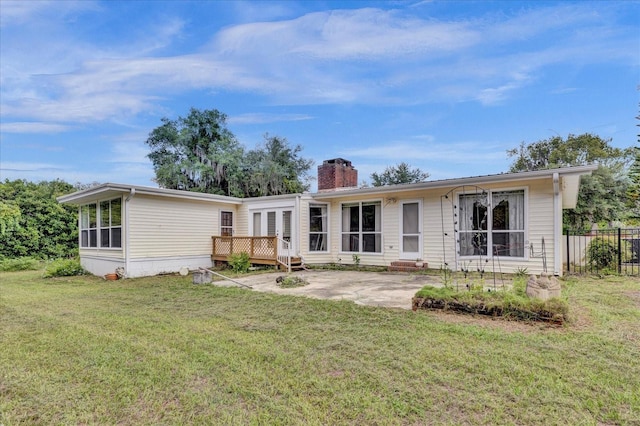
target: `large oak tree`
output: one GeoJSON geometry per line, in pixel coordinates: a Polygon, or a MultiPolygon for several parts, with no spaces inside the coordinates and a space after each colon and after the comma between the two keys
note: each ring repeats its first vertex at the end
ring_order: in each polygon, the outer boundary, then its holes
{"type": "Polygon", "coordinates": [[[227,116],[215,109],[202,111],[192,108],[188,116],[171,120],[167,118],[162,119],[163,124],[152,131],[145,143],[152,149],[148,156],[153,164],[156,176],[156,181],[161,187],[242,197],[275,195],[301,192],[309,188],[307,173],[312,165],[312,161],[302,158],[300,154],[303,148],[299,145],[291,147],[285,138],[265,135],[265,144],[247,152],[226,125],[227,116]]]}

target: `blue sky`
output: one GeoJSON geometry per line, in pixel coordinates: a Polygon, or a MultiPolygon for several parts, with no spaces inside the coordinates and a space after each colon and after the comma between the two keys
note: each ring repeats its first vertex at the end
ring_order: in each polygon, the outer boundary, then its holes
{"type": "Polygon", "coordinates": [[[262,142],[264,133],[281,136],[303,147],[302,155],[320,164],[325,159],[340,157],[349,159],[359,171],[359,181],[368,180],[371,173],[404,161],[438,179],[498,173],[509,170],[508,149],[558,135],[593,133],[612,140],[613,146],[628,147],[636,144],[640,75],[640,2],[374,1],[259,1],[0,1],[0,178],[38,181],[59,178],[71,183],[112,182],[156,186],[145,140],[152,129],[160,125],[162,117],[186,116],[190,108],[217,109],[228,115],[228,127],[249,150],[262,142]]]}

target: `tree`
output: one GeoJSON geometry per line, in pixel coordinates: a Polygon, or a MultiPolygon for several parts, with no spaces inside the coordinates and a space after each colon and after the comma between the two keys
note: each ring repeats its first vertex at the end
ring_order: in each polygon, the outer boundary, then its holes
{"type": "Polygon", "coordinates": [[[216,110],[200,111],[192,108],[188,117],[175,120],[162,119],[163,124],[152,131],[146,142],[152,150],[148,156],[153,163],[157,182],[161,187],[242,197],[286,194],[302,192],[309,189],[307,173],[314,162],[300,157],[302,146],[291,147],[285,138],[265,134],[264,145],[246,153],[234,135],[226,126],[226,115],[216,110]]]}
{"type": "Polygon", "coordinates": [[[75,187],[67,183],[59,180],[35,183],[22,180],[11,181],[7,180],[0,184],[0,207],[4,231],[0,233],[0,257],[14,258],[24,256],[43,258],[67,257],[77,253],[78,235],[77,208],[67,205],[60,205],[55,197],[73,192],[75,187]]]}
{"type": "Polygon", "coordinates": [[[162,119],[163,124],[152,131],[146,141],[152,151],[148,156],[153,164],[157,182],[161,187],[236,196],[242,196],[242,179],[241,164],[243,149],[233,134],[226,127],[226,115],[214,109],[202,111],[192,108],[186,118],[180,117],[176,120],[162,119]]]}
{"type": "Polygon", "coordinates": [[[372,184],[375,187],[390,185],[410,183],[416,183],[424,181],[429,177],[429,173],[424,172],[417,168],[411,169],[410,165],[404,162],[401,162],[395,166],[387,167],[383,173],[379,174],[375,172],[371,174],[372,184]]]}
{"type": "Polygon", "coordinates": [[[248,152],[245,158],[243,170],[246,174],[244,192],[247,197],[300,193],[309,189],[308,179],[308,172],[313,164],[312,160],[301,158],[299,155],[302,150],[301,146],[290,147],[286,138],[264,134],[264,145],[248,152]]]}
{"type": "MultiPolygon", "coordinates": [[[[640,218],[640,133],[637,136],[637,145],[633,149],[633,161],[630,167],[629,174],[630,183],[627,192],[627,204],[630,212],[630,216],[637,220],[640,218]]],[[[635,118],[640,121],[640,114],[635,118]]],[[[640,123],[636,125],[640,127],[640,123]]]]}
{"type": "Polygon", "coordinates": [[[563,221],[565,228],[587,229],[594,223],[622,220],[627,216],[626,202],[628,183],[627,169],[633,150],[616,148],[610,145],[611,140],[604,140],[598,136],[587,133],[580,135],[568,135],[566,140],[559,136],[526,145],[522,142],[519,147],[507,151],[508,157],[516,157],[510,168],[511,172],[529,171],[561,167],[596,164],[600,167],[590,176],[582,176],[577,208],[572,211],[564,211],[563,221]]]}

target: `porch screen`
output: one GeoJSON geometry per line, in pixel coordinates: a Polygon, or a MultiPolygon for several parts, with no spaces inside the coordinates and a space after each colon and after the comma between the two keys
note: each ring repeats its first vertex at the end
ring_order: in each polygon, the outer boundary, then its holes
{"type": "Polygon", "coordinates": [[[122,202],[120,198],[80,206],[80,247],[85,248],[121,248],[122,244],[122,202]]]}

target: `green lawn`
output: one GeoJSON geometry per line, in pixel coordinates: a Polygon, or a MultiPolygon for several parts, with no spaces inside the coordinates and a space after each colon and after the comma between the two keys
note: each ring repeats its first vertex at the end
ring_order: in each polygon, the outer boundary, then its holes
{"type": "Polygon", "coordinates": [[[41,279],[41,272],[0,273],[0,423],[6,426],[20,424],[503,424],[640,424],[640,280],[618,278],[573,280],[565,284],[573,322],[560,328],[421,311],[417,312],[358,306],[349,302],[335,302],[259,293],[243,289],[191,285],[191,277],[159,277],[110,282],[94,277],[41,279]]]}

